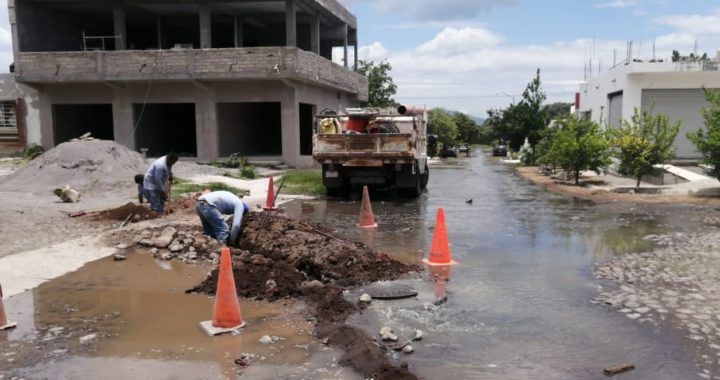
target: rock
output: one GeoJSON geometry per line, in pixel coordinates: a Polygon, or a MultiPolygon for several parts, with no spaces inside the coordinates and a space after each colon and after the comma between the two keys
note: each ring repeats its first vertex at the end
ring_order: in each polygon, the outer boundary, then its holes
{"type": "Polygon", "coordinates": [[[68,203],[75,203],[79,202],[80,197],[80,193],[75,190],[70,188],[68,185],[63,188],[58,188],[54,189],[53,193],[60,198],[63,202],[68,203]]]}
{"type": "Polygon", "coordinates": [[[627,314],[626,316],[631,319],[637,319],[642,316],[640,315],[642,314],[635,313],[631,313],[633,314],[627,314]]]}
{"type": "Polygon", "coordinates": [[[405,346],[402,351],[406,354],[409,354],[414,352],[414,349],[412,345],[409,344],[405,346]]]}
{"type": "Polygon", "coordinates": [[[132,218],[132,221],[136,223],[140,221],[141,221],[141,216],[138,214],[134,214],[132,218]]]}
{"type": "Polygon", "coordinates": [[[369,294],[365,293],[366,294],[362,294],[359,298],[359,302],[364,303],[369,303],[372,301],[372,297],[369,294]]]}
{"type": "Polygon", "coordinates": [[[251,263],[255,265],[267,265],[271,263],[271,260],[267,258],[262,255],[256,254],[251,257],[251,263]]]}
{"type": "Polygon", "coordinates": [[[127,259],[126,256],[120,254],[117,254],[113,255],[113,260],[116,261],[123,261],[127,259]]]}
{"type": "Polygon", "coordinates": [[[423,332],[420,330],[415,330],[415,335],[412,339],[411,337],[411,341],[421,341],[423,338],[423,332]]]}
{"type": "Polygon", "coordinates": [[[129,248],[130,246],[127,244],[122,243],[115,246],[116,249],[125,250],[129,248]]]}
{"type": "Polygon", "coordinates": [[[182,244],[178,243],[173,243],[168,247],[169,251],[174,253],[179,252],[180,252],[185,248],[182,244]]]}
{"type": "Polygon", "coordinates": [[[153,241],[153,245],[158,248],[167,248],[173,241],[177,234],[177,230],[172,227],[167,227],[161,232],[160,236],[153,241]]]}
{"type": "Polygon", "coordinates": [[[84,344],[88,343],[93,340],[97,338],[97,334],[90,334],[79,338],[79,342],[82,344],[84,344]]]}
{"type": "Polygon", "coordinates": [[[144,239],[139,242],[139,245],[149,247],[154,245],[154,242],[152,240],[148,239],[144,239]]]}
{"type": "Polygon", "coordinates": [[[150,250],[150,254],[155,255],[157,255],[159,253],[159,249],[155,248],[153,248],[150,250]]]}
{"type": "Polygon", "coordinates": [[[300,289],[304,291],[311,290],[321,289],[324,288],[324,284],[321,282],[317,280],[312,280],[314,281],[307,281],[303,282],[300,286],[300,289]]]}
{"type": "Polygon", "coordinates": [[[269,344],[273,343],[273,339],[269,336],[267,335],[265,335],[259,339],[258,342],[258,343],[265,344],[269,344]]]}
{"type": "Polygon", "coordinates": [[[161,255],[161,259],[164,260],[168,260],[172,259],[173,255],[169,253],[165,253],[161,255]]]}
{"type": "Polygon", "coordinates": [[[271,279],[269,279],[266,283],[266,288],[268,292],[270,292],[274,291],[277,287],[277,285],[275,281],[271,279]]]}
{"type": "Polygon", "coordinates": [[[640,314],[644,314],[649,312],[651,310],[647,307],[641,307],[634,309],[635,312],[640,314]]]}
{"type": "Polygon", "coordinates": [[[382,340],[385,341],[390,341],[394,342],[398,341],[398,339],[397,335],[395,335],[390,327],[383,327],[380,331],[380,335],[382,340]]]}

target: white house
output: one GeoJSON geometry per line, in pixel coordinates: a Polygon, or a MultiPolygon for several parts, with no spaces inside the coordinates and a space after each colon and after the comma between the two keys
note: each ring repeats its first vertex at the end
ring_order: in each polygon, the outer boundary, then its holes
{"type": "Polygon", "coordinates": [[[707,105],[702,88],[720,89],[720,51],[714,60],[702,62],[646,62],[636,61],[619,64],[601,75],[581,84],[576,106],[578,117],[594,121],[611,128],[619,126],[622,119],[630,121],[635,108],[657,114],[665,114],[674,122],[680,120],[682,124],[676,142],[678,160],[693,160],[701,157],[687,137],[688,132],[696,131],[704,125],[702,110],[707,105]]]}

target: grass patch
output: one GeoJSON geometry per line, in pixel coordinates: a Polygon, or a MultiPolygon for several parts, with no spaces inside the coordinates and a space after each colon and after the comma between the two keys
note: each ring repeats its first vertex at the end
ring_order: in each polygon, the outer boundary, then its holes
{"type": "Polygon", "coordinates": [[[258,179],[258,175],[257,171],[253,166],[248,164],[244,166],[238,170],[233,172],[226,172],[222,175],[226,177],[246,180],[258,179]]]}
{"type": "Polygon", "coordinates": [[[325,188],[322,183],[322,171],[319,169],[312,169],[308,170],[297,170],[289,172],[283,175],[285,181],[284,183],[283,192],[290,194],[294,194],[311,195],[316,196],[325,194],[325,188]]]}
{"type": "Polygon", "coordinates": [[[212,191],[228,191],[234,194],[244,193],[245,194],[249,193],[247,189],[242,189],[219,182],[215,182],[198,184],[187,181],[176,177],[172,186],[171,197],[176,198],[182,195],[182,194],[198,192],[208,189],[212,191]]]}

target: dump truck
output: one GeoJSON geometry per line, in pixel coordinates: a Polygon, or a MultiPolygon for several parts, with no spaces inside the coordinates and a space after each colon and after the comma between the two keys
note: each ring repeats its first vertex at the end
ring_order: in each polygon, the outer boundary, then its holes
{"type": "Polygon", "coordinates": [[[427,163],[427,112],[422,109],[401,106],[396,109],[389,110],[369,109],[348,109],[342,114],[327,110],[316,116],[313,140],[313,157],[322,167],[322,179],[328,196],[337,197],[345,197],[354,189],[364,185],[377,188],[397,188],[402,196],[414,198],[420,195],[426,187],[429,179],[429,171],[427,163]]]}

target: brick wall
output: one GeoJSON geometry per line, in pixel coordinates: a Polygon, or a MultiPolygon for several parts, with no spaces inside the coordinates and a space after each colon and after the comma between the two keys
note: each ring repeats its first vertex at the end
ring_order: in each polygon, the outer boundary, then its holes
{"type": "Polygon", "coordinates": [[[16,67],[17,80],[22,82],[39,83],[47,83],[92,81],[195,80],[242,79],[294,79],[355,94],[362,100],[367,99],[367,79],[360,75],[315,54],[295,48],[281,47],[261,47],[255,48],[212,49],[194,50],[130,51],[58,52],[19,52],[16,67]]]}

